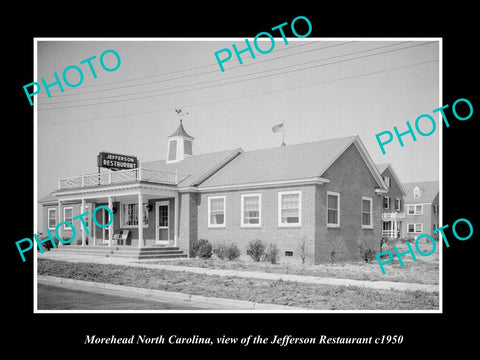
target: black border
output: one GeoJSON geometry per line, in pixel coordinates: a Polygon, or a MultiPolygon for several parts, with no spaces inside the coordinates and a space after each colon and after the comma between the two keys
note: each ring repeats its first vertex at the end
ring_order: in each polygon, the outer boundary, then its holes
{"type": "Polygon", "coordinates": [[[7,41],[4,70],[10,77],[4,93],[8,100],[4,104],[4,154],[9,154],[13,167],[4,168],[3,190],[9,195],[3,225],[7,235],[3,247],[4,273],[7,284],[4,294],[8,316],[6,345],[13,350],[21,351],[27,347],[54,357],[89,354],[102,355],[136,355],[146,352],[158,355],[169,353],[179,356],[187,352],[218,354],[234,351],[239,354],[267,350],[270,355],[307,353],[316,356],[347,350],[357,353],[388,355],[394,353],[407,356],[437,353],[444,349],[465,350],[474,346],[475,333],[467,327],[476,309],[475,268],[479,228],[478,214],[475,210],[477,153],[474,147],[479,111],[478,91],[473,91],[478,75],[475,35],[477,31],[473,6],[457,3],[423,9],[400,1],[380,8],[364,4],[358,5],[341,4],[335,9],[317,5],[293,9],[293,5],[278,3],[264,11],[244,3],[201,4],[196,10],[186,2],[178,9],[167,8],[162,3],[133,5],[121,3],[109,4],[103,10],[96,4],[57,8],[38,4],[18,11],[18,20],[2,25],[12,27],[3,31],[7,41]],[[33,37],[250,37],[300,15],[308,17],[313,27],[311,37],[443,37],[443,104],[451,104],[459,98],[467,98],[474,106],[474,116],[464,123],[452,119],[450,128],[443,128],[443,224],[451,224],[459,218],[469,218],[475,229],[473,237],[467,241],[450,240],[450,248],[443,248],[444,314],[112,314],[33,314],[33,258],[31,254],[23,264],[13,242],[33,234],[33,109],[28,106],[22,86],[33,80],[33,37]],[[224,334],[234,336],[289,334],[306,337],[323,335],[373,337],[388,334],[404,335],[403,345],[376,346],[360,345],[299,346],[187,346],[88,346],[83,343],[86,334],[101,336],[143,334],[154,336],[161,334],[220,336],[224,334]],[[7,175],[11,170],[16,176],[7,175]]]}

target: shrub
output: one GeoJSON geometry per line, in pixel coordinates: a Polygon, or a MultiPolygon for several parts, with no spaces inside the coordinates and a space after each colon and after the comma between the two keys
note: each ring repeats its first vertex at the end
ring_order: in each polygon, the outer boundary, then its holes
{"type": "Polygon", "coordinates": [[[192,247],[191,256],[205,259],[210,258],[212,254],[212,245],[207,241],[209,240],[201,239],[197,241],[195,241],[192,245],[192,247]]]}
{"type": "MultiPolygon", "coordinates": [[[[45,250],[49,251],[50,249],[54,247],[51,241],[45,241],[47,242],[43,242],[40,246],[42,246],[45,250]]],[[[42,233],[36,234],[39,241],[46,239],[48,236],[49,235],[42,233]]],[[[59,241],[55,236],[56,235],[52,235],[52,237],[54,241],[56,246],[58,247],[59,241]]]]}
{"type": "Polygon", "coordinates": [[[259,262],[262,258],[265,252],[265,245],[261,240],[257,239],[255,240],[251,240],[248,244],[246,253],[251,257],[254,261],[259,262]]]}
{"type": "Polygon", "coordinates": [[[228,260],[236,260],[240,255],[240,251],[238,247],[235,243],[231,243],[230,245],[226,247],[225,251],[225,255],[228,260]]]}
{"type": "Polygon", "coordinates": [[[226,258],[227,246],[224,244],[219,244],[221,245],[215,245],[217,246],[213,249],[213,253],[220,259],[223,260],[226,258]]]}
{"type": "Polygon", "coordinates": [[[264,254],[264,260],[273,263],[271,264],[275,264],[278,263],[279,255],[279,249],[277,245],[275,244],[269,244],[264,254]]]}
{"type": "Polygon", "coordinates": [[[359,257],[368,263],[372,261],[374,259],[375,255],[375,251],[373,250],[368,246],[362,243],[358,244],[357,250],[359,257]]]}
{"type": "Polygon", "coordinates": [[[304,265],[306,260],[307,254],[307,248],[306,239],[305,235],[303,235],[299,243],[299,251],[301,260],[303,265],[304,265]]]}

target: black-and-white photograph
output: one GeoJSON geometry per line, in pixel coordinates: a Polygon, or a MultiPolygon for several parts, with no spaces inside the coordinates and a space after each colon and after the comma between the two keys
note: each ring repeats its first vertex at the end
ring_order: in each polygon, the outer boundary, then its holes
{"type": "MultiPolygon", "coordinates": [[[[35,81],[25,85],[25,106],[32,104],[35,114],[35,239],[18,243],[19,257],[34,251],[35,312],[140,312],[211,313],[218,312],[279,313],[440,313],[442,309],[441,167],[442,133],[446,124],[471,117],[472,103],[462,98],[446,107],[442,100],[442,39],[437,37],[413,38],[320,38],[308,36],[310,21],[299,16],[284,37],[272,29],[250,38],[35,38],[35,81]]],[[[466,224],[458,223],[459,236],[467,237],[466,224]]]]}

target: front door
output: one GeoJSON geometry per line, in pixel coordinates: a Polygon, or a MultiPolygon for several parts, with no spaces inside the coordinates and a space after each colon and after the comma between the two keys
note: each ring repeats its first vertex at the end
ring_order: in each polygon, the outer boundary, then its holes
{"type": "Polygon", "coordinates": [[[165,245],[169,244],[170,237],[169,220],[169,203],[165,201],[161,202],[156,202],[156,244],[165,245]]]}

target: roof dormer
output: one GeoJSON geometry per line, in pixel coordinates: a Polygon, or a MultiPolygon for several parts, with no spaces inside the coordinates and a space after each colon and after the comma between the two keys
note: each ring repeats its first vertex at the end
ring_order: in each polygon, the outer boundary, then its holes
{"type": "Polygon", "coordinates": [[[417,185],[413,190],[413,197],[415,198],[419,198],[421,195],[421,190],[417,185]]]}

